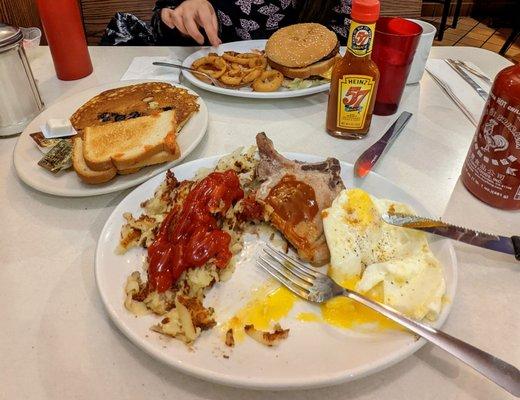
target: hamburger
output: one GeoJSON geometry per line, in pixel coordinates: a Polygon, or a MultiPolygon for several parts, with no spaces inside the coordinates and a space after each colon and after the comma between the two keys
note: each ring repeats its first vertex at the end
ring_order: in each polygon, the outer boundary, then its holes
{"type": "Polygon", "coordinates": [[[265,49],[265,53],[269,64],[272,68],[279,71],[287,78],[294,78],[307,79],[313,77],[321,77],[329,79],[331,69],[339,57],[339,43],[336,34],[321,24],[313,23],[300,23],[281,28],[272,35],[267,42],[265,49]]]}

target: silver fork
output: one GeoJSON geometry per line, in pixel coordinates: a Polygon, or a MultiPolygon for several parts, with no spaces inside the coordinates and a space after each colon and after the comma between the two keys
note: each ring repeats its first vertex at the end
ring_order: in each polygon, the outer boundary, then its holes
{"type": "Polygon", "coordinates": [[[432,327],[410,319],[388,306],[374,301],[354,291],[343,288],[326,275],[288,256],[267,243],[263,250],[264,254],[260,255],[257,261],[258,265],[279,281],[290,290],[299,296],[309,301],[320,303],[338,296],[345,296],[362,304],[382,314],[451,354],[515,396],[520,398],[520,371],[515,367],[473,346],[432,327]]]}
{"type": "Polygon", "coordinates": [[[225,88],[229,87],[227,85],[223,84],[208,74],[194,69],[189,67],[186,67],[180,64],[169,63],[163,62],[154,62],[151,64],[158,66],[163,66],[168,67],[175,68],[188,71],[194,74],[197,74],[206,78],[215,86],[225,88]]]}
{"type": "Polygon", "coordinates": [[[447,60],[458,65],[462,68],[467,70],[467,71],[480,78],[490,85],[492,85],[492,83],[491,79],[487,76],[481,73],[474,68],[467,64],[465,61],[461,60],[451,59],[447,60]]]}

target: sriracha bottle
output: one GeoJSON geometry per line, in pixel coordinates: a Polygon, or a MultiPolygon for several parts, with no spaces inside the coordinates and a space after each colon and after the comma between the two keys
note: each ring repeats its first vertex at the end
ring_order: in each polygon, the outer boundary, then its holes
{"type": "Polygon", "coordinates": [[[503,209],[520,210],[520,63],[503,69],[496,77],[486,104],[478,127],[468,153],[462,172],[462,182],[474,196],[494,207],[503,209]]]}

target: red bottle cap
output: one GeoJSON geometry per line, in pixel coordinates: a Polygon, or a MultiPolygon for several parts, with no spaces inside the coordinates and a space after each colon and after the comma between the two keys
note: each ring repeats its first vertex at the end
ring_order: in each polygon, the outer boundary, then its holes
{"type": "Polygon", "coordinates": [[[351,10],[351,16],[354,21],[367,23],[371,23],[376,22],[379,17],[380,9],[380,0],[353,0],[351,10]]]}

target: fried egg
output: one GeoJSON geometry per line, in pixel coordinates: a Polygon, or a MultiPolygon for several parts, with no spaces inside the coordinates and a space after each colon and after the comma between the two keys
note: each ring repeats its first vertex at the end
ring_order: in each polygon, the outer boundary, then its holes
{"type": "Polygon", "coordinates": [[[386,304],[417,320],[425,318],[435,320],[440,312],[445,291],[444,273],[441,265],[430,250],[425,233],[388,224],[381,220],[381,214],[391,212],[414,214],[413,209],[406,204],[374,197],[363,190],[358,188],[343,190],[330,207],[322,212],[324,230],[331,257],[329,274],[335,281],[346,286],[356,279],[355,290],[375,296],[386,304]]]}

